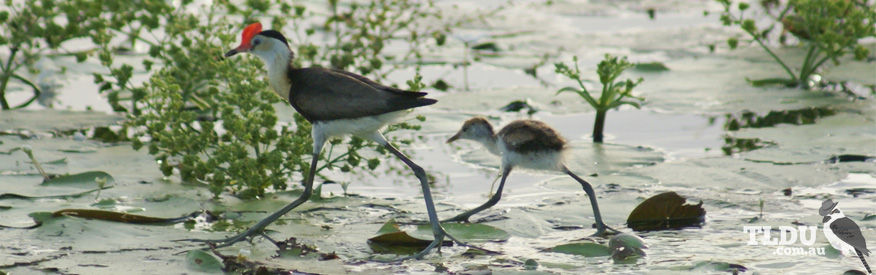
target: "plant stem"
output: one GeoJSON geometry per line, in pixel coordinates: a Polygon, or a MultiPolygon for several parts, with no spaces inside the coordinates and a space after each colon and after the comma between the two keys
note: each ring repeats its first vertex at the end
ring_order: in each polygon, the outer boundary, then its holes
{"type": "Polygon", "coordinates": [[[801,82],[805,82],[808,80],[808,76],[817,68],[817,66],[813,66],[813,62],[818,55],[817,52],[817,45],[811,45],[809,50],[803,63],[803,67],[801,69],[799,78],[801,82]]]}
{"type": "Polygon", "coordinates": [[[11,108],[12,109],[19,109],[25,107],[30,104],[37,99],[38,99],[42,92],[41,91],[38,86],[35,85],[35,84],[28,80],[16,74],[12,74],[12,76],[10,77],[17,79],[25,84],[30,86],[33,90],[33,96],[28,100],[16,106],[11,108]]]}
{"type": "Polygon", "coordinates": [[[799,83],[800,81],[793,72],[775,53],[769,49],[757,35],[749,31],[745,31],[750,35],[751,35],[758,44],[771,56],[779,63],[788,74],[791,77],[792,81],[799,83]]]}
{"type": "Polygon", "coordinates": [[[11,109],[5,97],[5,93],[8,82],[13,73],[12,63],[18,50],[18,47],[10,47],[10,55],[8,58],[7,63],[3,69],[3,75],[1,80],[0,78],[0,109],[5,110],[11,109]]]}
{"type": "Polygon", "coordinates": [[[597,110],[593,131],[592,135],[593,137],[593,142],[598,143],[603,143],[603,132],[607,110],[597,110]]]}
{"type": "Polygon", "coordinates": [[[831,57],[829,54],[817,62],[813,65],[811,71],[808,73],[810,74],[813,72],[825,62],[831,58],[831,57]]]}

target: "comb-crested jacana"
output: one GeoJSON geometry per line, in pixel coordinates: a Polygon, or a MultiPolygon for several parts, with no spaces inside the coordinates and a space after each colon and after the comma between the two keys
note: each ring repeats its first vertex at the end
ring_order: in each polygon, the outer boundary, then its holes
{"type": "Polygon", "coordinates": [[[384,147],[411,168],[420,182],[429,218],[434,234],[434,240],[423,250],[411,257],[419,258],[443,242],[444,236],[453,239],[440,225],[430,191],[428,180],[425,171],[388,142],[379,130],[406,114],[409,109],[434,104],[437,100],[424,97],[427,93],[407,91],[379,84],[361,75],[341,70],[317,67],[295,68],[292,64],[294,54],[285,38],[280,32],[273,30],[262,30],[261,23],[252,23],[242,31],[242,42],[238,47],[227,52],[224,57],[230,57],[238,53],[250,53],[259,57],[266,65],[270,85],[276,94],[287,100],[296,111],[312,124],[313,154],[309,172],[304,183],[305,189],[300,197],[283,208],[260,221],[246,231],[231,237],[219,240],[196,240],[210,242],[222,247],[261,233],[264,228],[280,217],[308,200],[311,195],[319,155],[325,142],[330,138],[353,135],[375,142],[384,147]]]}

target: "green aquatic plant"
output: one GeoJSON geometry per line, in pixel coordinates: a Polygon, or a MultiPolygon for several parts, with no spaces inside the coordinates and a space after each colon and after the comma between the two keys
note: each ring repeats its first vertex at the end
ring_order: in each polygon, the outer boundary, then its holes
{"type": "MultiPolygon", "coordinates": [[[[756,43],[779,64],[787,75],[787,78],[770,78],[749,81],[756,86],[778,84],[794,87],[812,88],[821,82],[816,72],[828,61],[832,61],[834,65],[839,65],[841,57],[851,53],[856,60],[864,60],[869,54],[869,50],[858,42],[862,39],[869,37],[876,37],[876,10],[873,5],[866,1],[840,0],[790,0],[784,7],[774,1],[764,1],[767,13],[773,20],[769,26],[759,28],[755,18],[745,17],[750,5],[745,2],[734,3],[730,0],[715,0],[724,6],[719,20],[726,26],[738,26],[756,43]],[[792,68],[769,47],[769,35],[778,25],[781,30],[780,41],[785,44],[785,34],[789,33],[796,37],[806,52],[805,58],[799,68],[792,68]],[[778,10],[776,16],[768,12],[772,10],[778,10]]],[[[730,49],[736,48],[739,42],[738,38],[732,37],[727,40],[730,49]]]]}
{"type": "Polygon", "coordinates": [[[642,77],[635,81],[628,79],[621,81],[616,81],[625,70],[634,66],[624,57],[620,58],[606,54],[604,60],[599,63],[597,67],[597,72],[600,82],[603,86],[598,99],[587,89],[582,78],[577,56],[573,57],[573,67],[570,67],[564,63],[555,63],[555,71],[558,73],[576,81],[579,87],[565,87],[557,91],[557,94],[564,92],[573,92],[577,94],[587,101],[596,111],[596,115],[592,137],[594,142],[603,142],[603,131],[608,110],[620,107],[622,105],[631,105],[639,109],[644,98],[632,95],[632,90],[643,81],[642,77]]]}

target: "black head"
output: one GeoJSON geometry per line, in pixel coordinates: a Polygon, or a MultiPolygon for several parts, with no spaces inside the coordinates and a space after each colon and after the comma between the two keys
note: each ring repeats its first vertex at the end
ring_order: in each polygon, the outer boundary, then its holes
{"type": "Polygon", "coordinates": [[[286,38],[279,32],[275,30],[266,30],[261,32],[257,35],[260,35],[273,38],[283,42],[287,47],[289,46],[286,38]]]}

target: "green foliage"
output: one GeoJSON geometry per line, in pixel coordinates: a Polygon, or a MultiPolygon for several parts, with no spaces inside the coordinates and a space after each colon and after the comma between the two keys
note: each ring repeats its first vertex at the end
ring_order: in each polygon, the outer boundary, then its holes
{"type": "MultiPolygon", "coordinates": [[[[20,1],[4,0],[4,10],[0,11],[0,47],[9,49],[8,55],[0,59],[0,109],[5,110],[25,107],[38,98],[41,92],[40,88],[23,74],[22,69],[32,74],[38,73],[38,69],[34,65],[41,58],[46,55],[66,55],[75,56],[78,62],[83,62],[89,51],[75,52],[70,52],[63,49],[62,45],[71,39],[88,37],[99,30],[105,28],[105,20],[90,13],[84,14],[80,13],[81,6],[90,6],[95,1],[67,1],[33,0],[20,1]],[[6,98],[6,93],[9,82],[14,79],[33,89],[33,97],[15,106],[10,105],[6,98]],[[65,25],[60,24],[59,21],[65,21],[65,25]]],[[[91,39],[98,40],[98,36],[91,39]]]]}
{"type": "Polygon", "coordinates": [[[603,85],[601,93],[598,99],[587,90],[578,64],[578,60],[577,56],[573,57],[573,68],[563,63],[555,63],[555,71],[577,82],[579,87],[565,87],[557,91],[557,94],[564,92],[573,92],[577,94],[587,101],[597,112],[593,135],[594,142],[602,142],[602,134],[606,112],[611,109],[616,108],[622,105],[629,105],[639,108],[644,99],[643,98],[632,95],[632,90],[643,81],[642,77],[635,81],[628,79],[621,81],[617,81],[618,77],[627,69],[634,66],[625,57],[621,58],[606,54],[604,60],[599,63],[597,67],[597,73],[599,77],[599,81],[603,85]]]}
{"type": "MultiPolygon", "coordinates": [[[[262,196],[266,189],[282,190],[287,188],[287,182],[303,171],[308,171],[312,144],[310,137],[311,127],[300,115],[295,114],[293,126],[279,123],[274,106],[283,100],[269,90],[260,61],[252,56],[229,59],[220,58],[224,51],[236,45],[240,27],[246,25],[237,18],[273,17],[272,27],[290,35],[290,42],[298,47],[295,64],[329,65],[341,68],[353,66],[361,72],[379,77],[384,72],[375,60],[386,61],[382,48],[376,48],[370,43],[388,43],[388,39],[399,39],[402,29],[394,24],[417,25],[396,21],[422,12],[419,8],[422,4],[390,5],[407,1],[375,1],[370,9],[382,9],[380,13],[395,19],[372,20],[363,12],[351,12],[352,21],[343,26],[356,28],[340,28],[341,40],[361,41],[338,50],[335,45],[319,46],[306,41],[325,28],[303,28],[302,19],[321,15],[308,12],[304,6],[291,6],[282,1],[249,1],[246,6],[223,1],[207,8],[185,1],[173,7],[164,2],[137,2],[140,10],[161,10],[159,21],[168,22],[159,29],[141,29],[136,36],[155,38],[130,40],[132,49],[137,42],[150,46],[141,68],[154,73],[145,83],[135,84],[130,80],[136,65],[123,63],[117,64],[108,42],[102,45],[99,57],[110,73],[95,75],[95,82],[100,84],[114,109],[126,113],[129,120],[122,131],[131,136],[134,148],[146,147],[159,163],[161,171],[168,176],[178,173],[183,181],[207,183],[214,196],[229,191],[243,197],[262,196]],[[356,36],[363,28],[383,30],[380,34],[361,33],[365,38],[356,36]],[[389,25],[377,28],[375,24],[389,24],[400,30],[389,32],[389,25]],[[291,30],[283,27],[288,19],[292,21],[291,30]],[[333,62],[343,55],[346,63],[333,62]],[[332,64],[319,64],[324,60],[333,60],[332,64]]],[[[381,163],[380,158],[390,153],[359,138],[354,137],[348,140],[331,140],[317,170],[317,176],[328,180],[321,172],[338,169],[343,172],[374,171],[381,163]],[[362,155],[360,149],[375,147],[378,153],[362,155]]],[[[389,127],[386,131],[417,130],[419,126],[403,122],[389,127]]],[[[424,87],[419,76],[408,83],[413,91],[424,87]]],[[[411,140],[391,139],[406,144],[411,140]]],[[[420,50],[411,45],[412,53],[420,50]]],[[[333,22],[334,15],[324,22],[333,22]]],[[[417,22],[421,16],[410,19],[417,22]]]]}
{"type": "MultiPolygon", "coordinates": [[[[867,1],[837,0],[789,0],[785,6],[765,0],[763,4],[765,12],[774,20],[769,26],[758,27],[754,19],[746,17],[746,12],[749,8],[749,4],[741,2],[734,6],[731,0],[715,0],[725,7],[719,19],[726,26],[738,26],[746,33],[778,63],[782,66],[788,78],[776,78],[750,81],[754,85],[781,84],[800,87],[810,88],[816,85],[818,81],[812,77],[825,62],[832,61],[836,65],[840,64],[839,58],[851,53],[856,60],[865,59],[869,54],[869,50],[858,43],[859,39],[876,36],[876,9],[867,1]],[[790,34],[797,38],[807,51],[805,58],[796,72],[767,46],[769,36],[778,25],[781,30],[779,41],[784,44],[787,40],[786,35],[790,34]]],[[[738,38],[729,38],[727,42],[731,49],[735,49],[738,43],[738,38]]]]}
{"type": "MultiPolygon", "coordinates": [[[[291,26],[296,34],[306,34],[298,41],[298,63],[320,64],[334,68],[354,71],[382,80],[392,71],[402,65],[393,65],[387,64],[408,61],[420,62],[424,50],[443,45],[451,24],[441,22],[442,15],[431,1],[401,0],[373,0],[366,2],[342,2],[336,1],[327,1],[332,13],[319,20],[320,25],[307,27],[299,22],[304,18],[312,18],[325,15],[307,12],[303,6],[296,7],[295,15],[291,17],[294,22],[291,26]],[[387,46],[393,42],[402,42],[407,49],[399,56],[383,53],[387,46]],[[319,38],[317,30],[332,36],[333,40],[329,45],[317,45],[311,40],[319,38]]],[[[275,24],[283,17],[274,17],[275,24]]]]}

